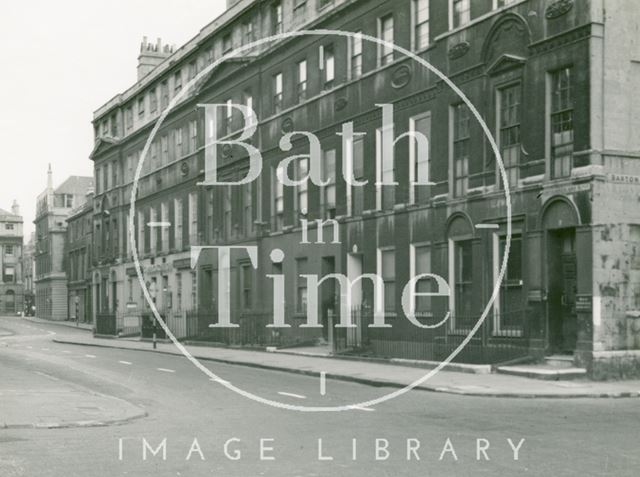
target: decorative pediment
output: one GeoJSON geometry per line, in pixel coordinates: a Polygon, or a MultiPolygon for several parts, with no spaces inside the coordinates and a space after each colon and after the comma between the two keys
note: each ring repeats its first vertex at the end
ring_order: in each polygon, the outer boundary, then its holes
{"type": "Polygon", "coordinates": [[[500,58],[505,55],[510,55],[518,57],[524,57],[528,56],[528,48],[530,41],[530,32],[527,22],[520,16],[514,13],[508,13],[498,18],[491,28],[483,47],[483,60],[486,65],[492,65],[500,58]]]}
{"type": "Polygon", "coordinates": [[[514,68],[521,67],[525,64],[526,60],[524,57],[515,56],[515,55],[504,54],[495,60],[492,64],[488,66],[487,71],[488,75],[495,75],[514,68]]]}
{"type": "Polygon", "coordinates": [[[117,139],[110,137],[101,137],[96,140],[92,151],[89,157],[90,159],[94,159],[101,154],[105,153],[115,145],[117,145],[119,141],[117,139]]]}

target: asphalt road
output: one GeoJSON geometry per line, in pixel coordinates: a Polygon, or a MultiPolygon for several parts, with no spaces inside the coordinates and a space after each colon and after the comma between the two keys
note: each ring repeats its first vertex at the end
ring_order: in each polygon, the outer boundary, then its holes
{"type": "MultiPolygon", "coordinates": [[[[33,324],[13,318],[0,318],[0,360],[0,381],[3,362],[19,363],[26,370],[36,369],[62,380],[120,398],[145,409],[149,416],[122,424],[103,427],[60,429],[0,429],[0,476],[263,476],[370,476],[483,475],[636,476],[640,467],[638,440],[640,433],[640,399],[510,399],[470,397],[415,391],[370,409],[333,413],[303,413],[274,408],[245,398],[208,379],[183,357],[133,351],[51,343],[52,334],[87,333],[54,325],[33,324]],[[512,449],[520,444],[517,461],[512,449]]],[[[321,395],[319,378],[213,363],[205,364],[224,380],[269,399],[310,406],[363,401],[381,395],[385,389],[328,379],[325,396],[321,395]]]]}

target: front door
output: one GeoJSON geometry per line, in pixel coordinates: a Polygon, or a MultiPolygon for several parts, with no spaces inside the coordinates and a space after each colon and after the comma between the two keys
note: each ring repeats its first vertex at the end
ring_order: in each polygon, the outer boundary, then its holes
{"type": "Polygon", "coordinates": [[[572,354],[575,349],[577,338],[577,316],[575,308],[577,265],[575,246],[575,228],[549,231],[548,254],[548,274],[547,309],[549,337],[548,348],[550,353],[572,354]]]}
{"type": "MultiPolygon", "coordinates": [[[[321,302],[321,313],[323,338],[328,341],[329,337],[329,313],[333,313],[335,324],[339,318],[336,300],[336,285],[335,280],[327,280],[320,286],[321,302]]],[[[335,258],[332,256],[322,257],[321,268],[322,277],[335,273],[335,258]]]]}

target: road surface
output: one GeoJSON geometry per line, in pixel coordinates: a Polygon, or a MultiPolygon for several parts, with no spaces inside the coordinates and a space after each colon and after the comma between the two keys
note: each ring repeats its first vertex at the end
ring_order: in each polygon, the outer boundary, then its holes
{"type": "MultiPolygon", "coordinates": [[[[636,476],[640,467],[638,440],[640,433],[640,399],[522,399],[484,398],[415,391],[371,409],[334,413],[302,413],[273,408],[244,398],[207,378],[183,357],[125,350],[57,344],[51,341],[53,334],[87,333],[55,325],[42,325],[15,318],[0,318],[0,380],[3,368],[30,374],[36,372],[71,385],[123,400],[146,411],[147,416],[114,425],[52,429],[0,429],[0,476],[221,476],[391,476],[470,475],[636,476]]],[[[323,396],[318,378],[239,366],[205,363],[221,378],[270,399],[310,406],[362,401],[380,396],[384,389],[327,379],[323,396]]],[[[17,398],[7,393],[7,383],[0,384],[0,401],[17,398]]]]}

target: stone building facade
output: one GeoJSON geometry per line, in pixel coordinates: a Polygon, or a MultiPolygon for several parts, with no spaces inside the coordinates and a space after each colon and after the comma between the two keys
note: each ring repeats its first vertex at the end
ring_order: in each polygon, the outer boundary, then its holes
{"type": "Polygon", "coordinates": [[[35,232],[32,232],[28,242],[24,245],[22,257],[22,267],[24,287],[24,310],[27,315],[34,316],[35,298],[35,232]]]}
{"type": "Polygon", "coordinates": [[[49,166],[47,184],[47,188],[38,196],[35,223],[36,228],[35,261],[36,265],[35,286],[36,315],[40,318],[57,321],[63,321],[69,318],[65,247],[67,235],[67,219],[71,211],[86,201],[87,197],[87,192],[93,188],[93,177],[70,176],[60,186],[53,188],[53,172],[49,166]]]}
{"type": "Polygon", "coordinates": [[[67,233],[65,250],[66,258],[65,262],[67,279],[69,320],[84,323],[93,323],[93,307],[91,278],[93,234],[93,189],[87,195],[87,201],[71,211],[67,219],[67,233]]]}
{"type": "MultiPolygon", "coordinates": [[[[149,51],[167,55],[155,68],[141,67],[138,83],[95,111],[96,146],[93,152],[97,186],[93,237],[100,251],[93,260],[97,308],[121,309],[125,300],[144,305],[131,260],[131,242],[134,237],[148,281],[163,307],[215,308],[220,299],[220,265],[212,252],[202,252],[194,270],[189,269],[189,249],[198,245],[258,246],[258,263],[242,252],[232,252],[229,273],[233,318],[273,310],[273,281],[269,274],[285,274],[284,309],[291,337],[336,339],[327,330],[328,319],[341,309],[338,287],[322,286],[318,309],[325,330],[302,330],[309,290],[299,275],[341,273],[352,278],[364,273],[379,274],[384,284],[386,329],[367,329],[366,344],[375,355],[438,360],[448,357],[474,327],[493,293],[507,246],[507,200],[496,158],[479,122],[460,98],[439,76],[394,50],[356,36],[286,38],[242,53],[190,84],[207,65],[248,42],[287,30],[322,28],[360,33],[395,43],[428,61],[454,82],[475,107],[498,144],[510,190],[512,236],[504,279],[484,322],[456,360],[494,363],[519,358],[566,354],[597,377],[638,373],[637,326],[640,292],[637,252],[640,245],[640,158],[638,101],[633,99],[640,82],[640,51],[636,32],[640,13],[631,0],[404,0],[396,2],[354,0],[261,2],[248,0],[231,3],[228,10],[177,51],[142,43],[141,58],[149,51]],[[258,117],[252,143],[262,154],[262,175],[247,186],[210,186],[207,137],[237,138],[244,121],[233,107],[219,108],[214,122],[198,104],[250,105],[258,117]],[[308,154],[309,142],[297,136],[286,153],[279,144],[283,135],[295,131],[311,131],[320,139],[323,185],[281,186],[276,179],[280,162],[293,154],[308,154]],[[415,299],[419,327],[405,319],[401,303],[402,288],[415,276],[428,271],[447,279],[449,295],[415,299]],[[133,228],[128,235],[130,199],[137,162],[158,116],[189,83],[189,88],[158,130],[142,165],[133,228]],[[393,161],[378,153],[390,138],[381,131],[383,104],[393,105],[394,139],[411,130],[423,133],[429,141],[428,163],[407,135],[392,144],[393,161]],[[302,244],[305,222],[328,221],[323,244],[302,244]],[[350,187],[341,176],[344,157],[353,164],[349,170],[367,186],[350,187]],[[349,121],[361,135],[346,144],[338,134],[349,121]],[[282,264],[268,258],[275,247],[285,252],[282,264]],[[427,174],[431,185],[408,185],[427,174]],[[338,240],[328,240],[335,225],[338,240]],[[381,179],[397,186],[375,185],[381,179]]],[[[217,146],[218,176],[225,180],[240,180],[250,168],[245,148],[236,145],[217,146]]],[[[376,303],[372,286],[364,281],[354,285],[355,309],[376,303]]],[[[288,173],[303,177],[311,165],[300,160],[288,173]]],[[[433,280],[422,279],[416,284],[422,292],[434,291],[433,280]]],[[[350,334],[344,339],[359,344],[363,336],[350,334]]],[[[315,242],[318,228],[311,225],[308,238],[315,242]]]]}
{"type": "Polygon", "coordinates": [[[17,203],[14,202],[10,212],[0,209],[0,274],[0,314],[14,315],[23,311],[24,303],[24,289],[22,269],[23,237],[23,220],[17,203]]]}

